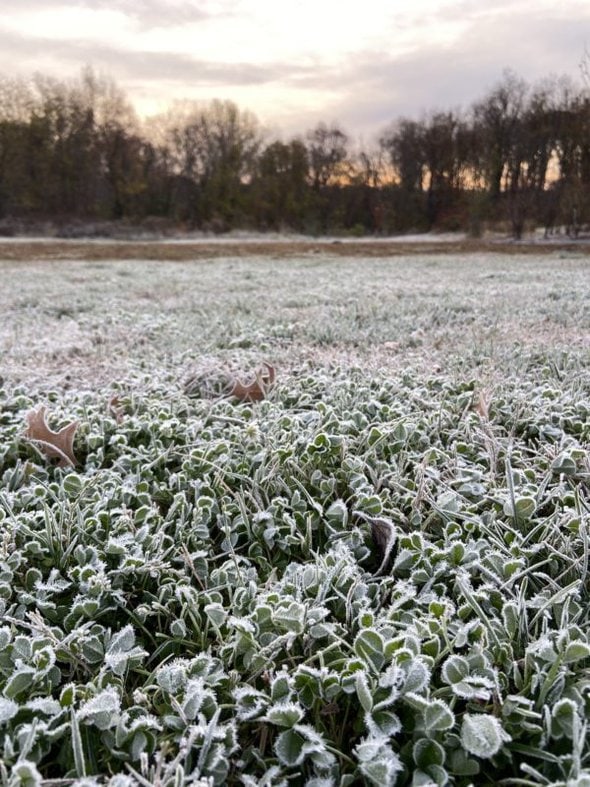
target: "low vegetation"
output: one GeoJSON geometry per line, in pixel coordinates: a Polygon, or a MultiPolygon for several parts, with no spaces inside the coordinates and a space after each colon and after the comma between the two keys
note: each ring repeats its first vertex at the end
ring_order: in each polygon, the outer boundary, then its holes
{"type": "Polygon", "coordinates": [[[590,672],[588,530],[590,411],[589,283],[586,258],[570,255],[506,257],[490,254],[336,259],[312,254],[280,260],[275,251],[268,257],[191,262],[5,262],[1,264],[0,511],[0,784],[215,785],[341,787],[348,785],[589,785],[590,769],[588,734],[590,672]],[[259,387],[254,402],[235,398],[235,381],[259,387]]]}

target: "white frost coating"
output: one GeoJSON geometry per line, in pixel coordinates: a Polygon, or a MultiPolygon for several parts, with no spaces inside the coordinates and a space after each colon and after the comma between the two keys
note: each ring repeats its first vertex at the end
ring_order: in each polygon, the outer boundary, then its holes
{"type": "Polygon", "coordinates": [[[303,253],[286,258],[228,256],[191,262],[123,261],[0,262],[0,376],[15,382],[80,390],[123,381],[140,373],[158,381],[169,371],[180,383],[192,367],[248,372],[264,357],[272,357],[281,375],[288,369],[337,363],[366,369],[398,371],[407,367],[428,368],[448,363],[449,353],[468,359],[478,347],[499,360],[517,339],[524,358],[528,344],[569,348],[587,344],[585,301],[589,291],[585,259],[529,255],[515,259],[496,253],[431,255],[425,242],[423,254],[385,258],[303,253]],[[568,293],[568,320],[564,320],[563,300],[550,294],[568,293]]]}
{"type": "Polygon", "coordinates": [[[1,725],[12,719],[18,713],[19,709],[19,705],[12,700],[5,698],[0,697],[0,725],[1,725]]]}
{"type": "Polygon", "coordinates": [[[95,725],[102,730],[108,729],[116,724],[121,711],[121,698],[118,691],[113,687],[109,687],[98,694],[94,697],[83,704],[78,711],[77,715],[79,720],[87,720],[95,725]]]}
{"type": "Polygon", "coordinates": [[[466,751],[480,758],[490,758],[499,752],[504,742],[510,741],[512,737],[503,730],[498,718],[485,714],[464,714],[461,730],[461,742],[466,751]]]}

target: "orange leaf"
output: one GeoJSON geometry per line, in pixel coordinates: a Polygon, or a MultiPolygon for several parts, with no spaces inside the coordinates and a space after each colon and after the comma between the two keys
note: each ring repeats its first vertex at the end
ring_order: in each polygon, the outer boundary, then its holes
{"type": "Polygon", "coordinates": [[[41,406],[36,410],[29,411],[26,415],[27,425],[25,437],[36,444],[43,453],[49,458],[59,458],[58,466],[64,467],[70,465],[74,467],[77,463],[73,451],[74,436],[79,425],[77,421],[72,422],[57,432],[50,429],[46,422],[46,406],[41,406]]]}
{"type": "Polygon", "coordinates": [[[275,379],[275,371],[274,367],[267,363],[263,362],[264,369],[256,371],[254,380],[249,383],[244,383],[239,380],[235,380],[229,394],[243,402],[249,401],[251,402],[263,400],[266,396],[275,379]]]}

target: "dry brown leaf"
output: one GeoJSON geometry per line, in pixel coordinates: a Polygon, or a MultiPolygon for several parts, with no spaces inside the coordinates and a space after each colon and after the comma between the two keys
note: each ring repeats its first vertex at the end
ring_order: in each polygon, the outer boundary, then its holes
{"type": "Polygon", "coordinates": [[[124,417],[124,413],[119,396],[115,394],[116,395],[111,396],[108,403],[108,412],[118,423],[122,422],[124,417]]]}
{"type": "Polygon", "coordinates": [[[488,394],[484,391],[480,391],[477,398],[474,402],[473,406],[473,410],[479,414],[481,418],[485,420],[489,420],[489,398],[488,394]]]}
{"type": "Polygon", "coordinates": [[[263,362],[264,369],[257,370],[253,381],[249,383],[244,383],[239,380],[235,380],[229,394],[243,402],[249,401],[251,402],[263,400],[266,396],[275,379],[275,371],[274,367],[266,362],[263,362]]]}
{"type": "Polygon", "coordinates": [[[41,406],[35,410],[30,411],[26,414],[27,426],[25,437],[36,444],[41,451],[49,458],[58,458],[58,466],[64,467],[69,465],[75,466],[77,462],[73,452],[73,441],[79,422],[77,421],[72,422],[57,432],[50,429],[46,421],[46,406],[41,406]]]}
{"type": "Polygon", "coordinates": [[[356,512],[360,517],[368,523],[370,527],[371,537],[376,547],[378,555],[381,560],[380,566],[375,573],[375,575],[381,574],[389,562],[396,542],[396,532],[393,523],[388,519],[377,517],[371,517],[361,512],[356,512]]]}

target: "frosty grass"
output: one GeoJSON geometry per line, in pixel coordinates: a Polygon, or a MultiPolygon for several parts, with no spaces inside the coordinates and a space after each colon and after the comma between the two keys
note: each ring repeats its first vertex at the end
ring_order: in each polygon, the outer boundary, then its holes
{"type": "Polygon", "coordinates": [[[427,256],[391,259],[228,259],[190,263],[1,263],[0,314],[0,784],[5,785],[308,785],[590,785],[589,552],[590,279],[586,257],[427,256]],[[23,436],[27,411],[45,403],[54,429],[79,419],[76,468],[55,468],[23,436]],[[223,397],[220,380],[252,373],[264,359],[277,366],[277,381],[266,402],[242,405],[223,397]],[[120,423],[107,401],[118,396],[120,423]]]}

